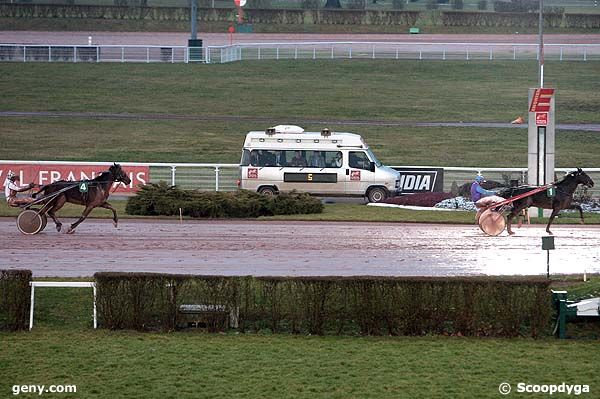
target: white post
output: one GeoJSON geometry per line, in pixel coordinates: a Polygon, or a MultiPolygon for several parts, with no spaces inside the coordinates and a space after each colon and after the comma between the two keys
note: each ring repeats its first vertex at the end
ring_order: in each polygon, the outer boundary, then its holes
{"type": "Polygon", "coordinates": [[[175,186],[175,178],[176,170],[176,166],[172,166],[171,168],[172,176],[172,180],[171,185],[174,186],[175,186]]]}
{"type": "Polygon", "coordinates": [[[219,192],[219,172],[220,170],[218,166],[215,166],[215,191],[219,192]]]}
{"type": "Polygon", "coordinates": [[[150,61],[150,56],[149,52],[150,48],[148,47],[146,48],[147,52],[146,50],[147,54],[147,61],[145,62],[149,63],[150,61]]]}
{"type": "Polygon", "coordinates": [[[95,283],[94,282],[92,286],[93,290],[93,328],[96,329],[97,329],[97,309],[96,304],[97,292],[95,283]]]}
{"type": "Polygon", "coordinates": [[[30,282],[31,289],[30,310],[30,315],[29,330],[31,330],[33,326],[34,310],[34,299],[35,295],[34,293],[35,289],[34,285],[30,282]]]}

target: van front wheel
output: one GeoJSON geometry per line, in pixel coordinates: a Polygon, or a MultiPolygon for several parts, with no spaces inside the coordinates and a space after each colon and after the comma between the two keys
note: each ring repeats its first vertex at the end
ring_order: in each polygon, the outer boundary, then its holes
{"type": "Polygon", "coordinates": [[[276,190],[272,187],[268,186],[263,186],[265,187],[261,187],[258,191],[258,193],[267,196],[273,196],[277,194],[276,190]]]}
{"type": "Polygon", "coordinates": [[[388,195],[386,190],[382,188],[376,187],[369,190],[367,195],[369,202],[373,203],[377,203],[382,201],[386,199],[388,195]]]}

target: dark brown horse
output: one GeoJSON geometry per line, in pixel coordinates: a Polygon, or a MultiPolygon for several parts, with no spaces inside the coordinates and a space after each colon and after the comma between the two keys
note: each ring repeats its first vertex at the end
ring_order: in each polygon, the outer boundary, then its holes
{"type": "Polygon", "coordinates": [[[61,231],[62,224],[57,218],[55,213],[64,206],[67,202],[84,206],[85,208],[80,218],[71,225],[67,233],[73,233],[75,228],[82,222],[83,222],[94,208],[99,207],[109,209],[113,212],[113,224],[117,228],[118,220],[116,210],[107,202],[113,182],[120,182],[126,184],[132,183],[129,177],[123,170],[120,165],[115,163],[109,169],[92,180],[70,181],[57,181],[41,187],[39,191],[34,194],[33,197],[40,195],[49,196],[47,213],[55,222],[57,231],[61,231]],[[61,190],[65,190],[53,197],[52,194],[60,192],[61,190]]]}
{"type": "MultiPolygon", "coordinates": [[[[555,190],[555,197],[549,197],[546,190],[513,202],[513,208],[507,219],[507,230],[509,234],[515,234],[511,229],[511,221],[516,216],[524,209],[533,206],[546,209],[553,209],[547,225],[546,230],[551,235],[550,226],[554,219],[562,209],[577,209],[580,214],[581,223],[584,222],[583,214],[581,206],[577,203],[573,203],[573,195],[579,184],[589,187],[594,187],[594,182],[582,169],[578,168],[577,170],[569,173],[559,181],[554,184],[555,190]]],[[[522,186],[509,188],[499,193],[500,196],[507,198],[531,191],[538,187],[532,186],[522,186]]]]}

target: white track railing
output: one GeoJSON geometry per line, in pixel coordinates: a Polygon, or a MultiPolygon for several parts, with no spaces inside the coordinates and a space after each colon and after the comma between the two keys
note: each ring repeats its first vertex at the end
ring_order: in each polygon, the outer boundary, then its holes
{"type": "MultiPolygon", "coordinates": [[[[237,187],[237,181],[239,177],[239,164],[203,163],[140,163],[122,162],[122,167],[146,166],[150,168],[150,183],[156,183],[163,181],[188,189],[197,189],[207,191],[235,191],[237,187]]],[[[452,167],[395,165],[390,167],[400,169],[407,168],[411,169],[436,168],[443,169],[444,175],[444,191],[449,192],[455,182],[458,186],[472,181],[477,174],[481,173],[489,180],[507,183],[511,180],[518,180],[520,184],[527,184],[527,168],[452,167]]],[[[0,160],[0,165],[58,165],[71,166],[95,165],[105,167],[112,166],[112,162],[85,162],[51,161],[20,161],[0,160]]],[[[596,183],[595,187],[587,191],[596,198],[600,196],[600,168],[589,168],[583,167],[583,169],[596,183]]],[[[577,169],[573,168],[555,168],[557,179],[561,178],[564,174],[577,169]]]]}
{"type": "MultiPolygon", "coordinates": [[[[246,43],[227,46],[189,47],[181,46],[104,45],[91,45],[87,46],[67,45],[0,44],[0,61],[17,62],[124,62],[151,63],[187,63],[192,62],[223,63],[246,60],[357,59],[433,60],[532,60],[538,58],[538,44],[486,43],[425,43],[403,42],[285,42],[283,43],[246,43]]],[[[600,44],[544,44],[544,55],[546,60],[571,61],[600,61],[600,44]]]]}
{"type": "MultiPolygon", "coordinates": [[[[210,46],[206,48],[206,63],[222,63],[247,60],[320,59],[385,59],[408,60],[531,60],[538,59],[538,44],[488,43],[426,43],[404,42],[303,42],[297,43],[283,42],[281,43],[246,43],[227,46],[210,46]]],[[[573,61],[585,61],[600,60],[600,44],[544,44],[544,56],[546,60],[573,61]]]]}
{"type": "Polygon", "coordinates": [[[204,62],[204,49],[200,47],[174,46],[151,46],[129,45],[91,45],[87,46],[69,45],[40,45],[18,44],[0,44],[0,61],[17,62],[51,62],[88,63],[92,62],[151,63],[177,63],[204,62]]]}

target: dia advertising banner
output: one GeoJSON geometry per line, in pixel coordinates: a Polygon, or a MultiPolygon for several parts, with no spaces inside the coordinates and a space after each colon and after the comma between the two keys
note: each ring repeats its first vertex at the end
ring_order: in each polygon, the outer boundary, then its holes
{"type": "Polygon", "coordinates": [[[400,194],[412,194],[422,192],[443,192],[443,178],[444,170],[441,168],[393,168],[400,172],[400,194]]]}

